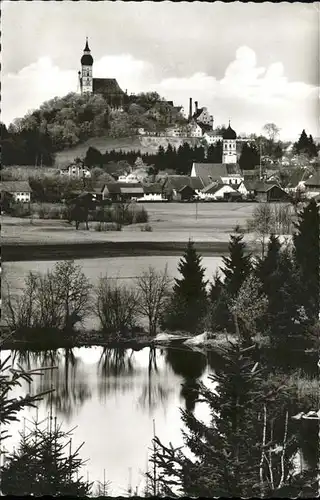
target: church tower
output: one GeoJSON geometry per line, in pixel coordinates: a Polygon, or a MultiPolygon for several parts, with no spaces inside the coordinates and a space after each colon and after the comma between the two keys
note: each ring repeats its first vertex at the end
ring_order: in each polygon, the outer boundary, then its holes
{"type": "Polygon", "coordinates": [[[231,128],[230,124],[230,120],[229,122],[229,126],[228,127],[223,134],[223,150],[222,163],[231,164],[236,164],[237,162],[237,157],[236,140],[237,136],[235,131],[231,128]]]}
{"type": "Polygon", "coordinates": [[[86,43],[83,54],[81,58],[81,73],[79,70],[78,76],[79,74],[80,88],[81,94],[89,93],[93,93],[93,74],[92,76],[93,57],[91,56],[91,52],[88,45],[88,38],[86,38],[86,43]]]}

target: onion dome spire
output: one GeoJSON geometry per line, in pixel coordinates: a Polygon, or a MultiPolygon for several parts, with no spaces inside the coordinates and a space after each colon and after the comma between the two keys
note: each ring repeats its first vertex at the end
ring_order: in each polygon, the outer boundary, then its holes
{"type": "Polygon", "coordinates": [[[81,64],[85,66],[92,66],[93,64],[93,58],[92,58],[90,49],[88,43],[88,39],[86,36],[86,44],[84,50],[83,56],[81,58],[81,64]]]}
{"type": "Polygon", "coordinates": [[[223,134],[223,139],[230,140],[235,140],[237,136],[235,131],[232,129],[230,123],[230,119],[229,121],[229,125],[228,127],[223,134]]]}

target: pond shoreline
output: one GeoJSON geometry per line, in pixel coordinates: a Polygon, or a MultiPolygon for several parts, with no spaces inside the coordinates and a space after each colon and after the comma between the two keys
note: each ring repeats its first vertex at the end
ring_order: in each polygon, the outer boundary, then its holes
{"type": "MultiPolygon", "coordinates": [[[[0,350],[52,350],[62,348],[98,347],[131,349],[138,351],[146,347],[180,347],[189,348],[190,346],[184,344],[180,334],[183,332],[175,332],[176,339],[171,338],[166,341],[163,340],[155,341],[155,337],[150,337],[147,333],[143,333],[127,338],[114,338],[106,339],[99,331],[84,332],[80,332],[77,337],[64,340],[60,339],[56,342],[46,343],[41,343],[32,341],[15,339],[12,334],[3,329],[0,335],[0,350]]],[[[227,344],[226,335],[221,333],[216,335],[215,337],[196,346],[198,348],[206,348],[215,349],[227,344]]],[[[186,338],[192,338],[191,335],[186,338]]],[[[230,338],[234,336],[229,335],[230,338]]]]}
{"type": "MultiPolygon", "coordinates": [[[[155,256],[159,255],[174,256],[181,256],[185,250],[186,246],[186,242],[163,241],[159,242],[145,241],[122,241],[120,242],[108,241],[106,242],[72,243],[53,243],[25,244],[2,244],[2,261],[7,262],[43,260],[61,260],[91,258],[108,257],[146,256],[149,255],[155,256]]],[[[210,242],[199,242],[195,241],[194,245],[197,251],[203,256],[220,256],[228,253],[228,241],[210,242]]]]}

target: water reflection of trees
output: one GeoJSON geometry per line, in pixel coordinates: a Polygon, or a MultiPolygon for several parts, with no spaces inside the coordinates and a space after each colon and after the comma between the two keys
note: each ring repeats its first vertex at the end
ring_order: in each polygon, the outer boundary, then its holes
{"type": "Polygon", "coordinates": [[[134,352],[132,349],[118,348],[112,348],[104,347],[97,365],[99,379],[98,380],[98,394],[101,399],[105,399],[106,395],[120,391],[125,392],[133,388],[134,384],[133,375],[137,373],[137,368],[135,365],[133,356],[134,352]]]}
{"type": "Polygon", "coordinates": [[[186,410],[194,411],[196,401],[198,397],[198,391],[197,382],[204,372],[207,365],[207,359],[204,353],[189,349],[175,348],[168,348],[166,351],[166,360],[176,374],[183,378],[183,383],[180,394],[184,398],[186,410]]]}
{"type": "Polygon", "coordinates": [[[91,398],[91,391],[85,379],[85,374],[81,366],[81,361],[74,354],[73,349],[69,348],[64,349],[40,351],[22,351],[16,352],[15,357],[18,363],[27,369],[41,366],[46,367],[56,367],[51,370],[44,371],[42,377],[35,377],[32,392],[41,392],[51,389],[55,390],[49,395],[45,396],[44,400],[48,408],[52,403],[52,408],[57,412],[68,418],[72,416],[75,410],[81,407],[87,399],[91,398]]]}
{"type": "Polygon", "coordinates": [[[150,411],[156,409],[159,405],[167,406],[169,394],[174,390],[162,379],[161,381],[161,374],[159,370],[157,361],[160,356],[162,356],[162,351],[160,351],[155,348],[149,348],[147,378],[143,383],[140,397],[138,399],[138,405],[142,408],[150,411]]]}

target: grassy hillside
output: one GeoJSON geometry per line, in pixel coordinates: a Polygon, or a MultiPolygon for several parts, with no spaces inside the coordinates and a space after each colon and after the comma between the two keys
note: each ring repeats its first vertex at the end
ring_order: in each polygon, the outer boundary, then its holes
{"type": "Polygon", "coordinates": [[[156,154],[160,145],[166,149],[169,143],[175,148],[177,148],[185,142],[189,142],[190,146],[200,145],[199,139],[195,138],[191,139],[159,137],[148,137],[138,136],[118,138],[113,138],[109,136],[102,136],[88,139],[87,141],[74,147],[56,153],[55,162],[55,166],[59,167],[67,164],[73,161],[77,157],[84,157],[89,147],[92,147],[98,150],[103,154],[108,150],[122,151],[126,152],[131,151],[136,151],[140,150],[143,153],[156,154]]]}
{"type": "Polygon", "coordinates": [[[103,153],[108,150],[123,151],[141,150],[143,152],[148,152],[143,150],[138,136],[133,137],[115,138],[108,136],[102,136],[100,137],[94,137],[89,139],[83,143],[71,148],[56,153],[55,162],[55,166],[62,166],[71,162],[77,157],[84,157],[89,147],[93,147],[103,153]]]}

